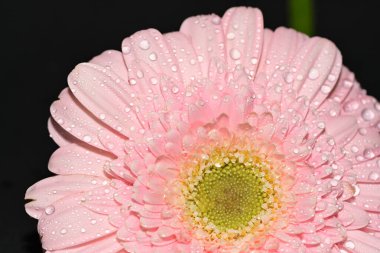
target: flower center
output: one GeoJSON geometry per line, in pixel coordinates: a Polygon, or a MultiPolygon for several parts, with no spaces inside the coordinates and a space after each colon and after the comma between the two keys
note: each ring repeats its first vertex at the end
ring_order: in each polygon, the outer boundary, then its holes
{"type": "Polygon", "coordinates": [[[190,172],[184,181],[182,190],[187,211],[187,216],[191,217],[192,222],[195,227],[209,235],[215,239],[235,239],[248,234],[252,234],[252,231],[258,231],[257,227],[265,225],[268,221],[272,219],[271,215],[275,209],[279,208],[278,183],[270,164],[263,158],[255,155],[249,150],[230,149],[218,148],[209,153],[201,155],[201,159],[197,159],[193,160],[193,165],[190,172]]]}
{"type": "Polygon", "coordinates": [[[270,190],[263,186],[268,182],[258,168],[255,168],[251,165],[245,165],[241,163],[228,162],[219,168],[214,165],[209,168],[203,177],[194,188],[192,198],[188,200],[194,203],[201,217],[205,217],[216,226],[219,230],[224,231],[231,229],[239,229],[248,225],[248,222],[263,211],[268,200],[270,190]]]}

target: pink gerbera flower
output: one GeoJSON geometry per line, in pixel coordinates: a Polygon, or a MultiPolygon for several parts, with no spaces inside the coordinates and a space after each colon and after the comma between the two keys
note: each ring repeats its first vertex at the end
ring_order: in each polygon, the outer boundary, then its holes
{"type": "Polygon", "coordinates": [[[291,29],[279,28],[274,31],[263,28],[263,17],[258,9],[241,7],[229,9],[222,18],[212,15],[191,17],[182,24],[180,31],[163,35],[153,29],[138,32],[123,41],[122,52],[107,51],[86,63],[79,64],[68,77],[69,89],[65,89],[51,107],[50,134],[60,147],[50,158],[49,169],[58,175],[41,181],[27,189],[26,198],[33,200],[26,205],[27,213],[39,220],[38,228],[44,249],[51,253],[182,252],[336,252],[380,252],[380,184],[379,135],[380,105],[361,88],[350,71],[343,66],[340,52],[331,41],[317,37],[310,38],[291,29]]]}

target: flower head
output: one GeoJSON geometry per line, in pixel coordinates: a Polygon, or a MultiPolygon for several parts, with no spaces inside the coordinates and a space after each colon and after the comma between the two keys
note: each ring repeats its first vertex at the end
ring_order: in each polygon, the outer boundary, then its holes
{"type": "Polygon", "coordinates": [[[138,32],[122,41],[122,52],[110,50],[75,68],[68,78],[69,88],[64,90],[51,107],[50,134],[60,147],[50,158],[49,169],[58,175],[41,181],[27,189],[26,198],[33,200],[26,205],[27,212],[39,220],[38,227],[44,249],[52,253],[181,252],[369,252],[378,252],[380,245],[380,159],[379,134],[380,106],[374,98],[367,96],[350,71],[343,66],[340,52],[331,41],[317,37],[310,38],[291,29],[279,28],[274,31],[264,29],[262,15],[258,9],[239,7],[228,10],[222,18],[212,15],[191,17],[182,24],[179,32],[162,34],[153,29],[138,32]]]}

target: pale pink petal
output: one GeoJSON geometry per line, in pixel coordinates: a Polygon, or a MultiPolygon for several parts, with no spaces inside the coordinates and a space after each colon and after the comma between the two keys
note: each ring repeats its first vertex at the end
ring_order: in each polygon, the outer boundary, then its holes
{"type": "Polygon", "coordinates": [[[112,72],[118,75],[122,80],[127,81],[128,81],[128,76],[127,67],[124,61],[122,53],[118,51],[114,50],[108,50],[88,61],[91,63],[104,67],[104,68],[112,70],[112,72]]]}
{"type": "Polygon", "coordinates": [[[305,41],[302,47],[300,48],[298,53],[292,61],[291,68],[295,68],[294,76],[296,77],[294,80],[293,87],[297,92],[299,96],[305,96],[311,100],[311,106],[315,107],[320,105],[334,87],[338,77],[341,67],[341,55],[333,43],[325,39],[315,37],[305,41]]]}
{"type": "Polygon", "coordinates": [[[115,227],[109,224],[107,215],[103,215],[92,211],[80,203],[84,201],[84,193],[78,193],[73,195],[63,198],[53,203],[55,209],[54,212],[43,214],[40,219],[38,225],[39,232],[42,237],[41,239],[43,247],[48,250],[56,250],[63,249],[89,242],[106,236],[116,231],[115,227]]]}
{"type": "Polygon", "coordinates": [[[241,7],[228,9],[223,16],[222,20],[224,35],[227,64],[230,69],[234,69],[238,65],[243,65],[251,76],[255,75],[257,67],[257,62],[261,55],[261,53],[264,35],[263,18],[260,9],[241,7]]]}
{"type": "Polygon", "coordinates": [[[352,231],[347,231],[347,240],[343,245],[343,247],[351,251],[356,252],[367,252],[376,253],[380,252],[380,238],[375,237],[367,233],[363,232],[359,230],[354,230],[352,231]]]}
{"type": "Polygon", "coordinates": [[[209,77],[210,70],[211,64],[218,64],[217,69],[220,68],[224,71],[225,57],[226,59],[225,50],[225,42],[223,34],[223,30],[220,17],[213,15],[206,15],[200,16],[191,17],[187,19],[183,22],[179,31],[188,36],[194,48],[197,58],[191,62],[199,62],[204,79],[205,78],[209,77]]]}
{"type": "Polygon", "coordinates": [[[67,248],[66,249],[49,251],[51,253],[95,253],[93,252],[100,253],[126,253],[123,251],[119,251],[123,249],[123,247],[122,246],[115,237],[113,233],[112,235],[87,243],[73,247],[67,248]]]}
{"type": "Polygon", "coordinates": [[[86,175],[59,175],[42,180],[39,182],[28,188],[25,195],[25,199],[33,201],[26,204],[26,209],[29,214],[33,217],[38,218],[44,213],[48,213],[54,209],[51,205],[56,201],[67,196],[92,189],[97,187],[102,183],[108,184],[109,182],[107,179],[99,177],[86,175]]]}
{"type": "Polygon", "coordinates": [[[141,125],[136,117],[134,110],[131,110],[130,105],[133,101],[131,94],[127,88],[127,84],[118,81],[113,74],[109,72],[106,74],[106,69],[89,63],[84,63],[77,66],[70,74],[68,78],[69,85],[71,90],[81,103],[88,108],[91,113],[102,118],[104,122],[117,131],[126,136],[131,136],[135,133],[134,129],[140,129],[141,125]]]}
{"type": "Polygon", "coordinates": [[[49,117],[48,124],[48,129],[50,136],[54,141],[56,143],[60,146],[62,146],[70,144],[74,142],[77,142],[77,139],[62,128],[54,119],[50,118],[49,117]]]}
{"type": "Polygon", "coordinates": [[[51,157],[48,166],[50,171],[57,174],[82,174],[100,176],[105,176],[103,169],[106,162],[113,159],[105,153],[94,150],[90,151],[89,149],[77,144],[73,143],[62,147],[55,151],[51,157]]]}

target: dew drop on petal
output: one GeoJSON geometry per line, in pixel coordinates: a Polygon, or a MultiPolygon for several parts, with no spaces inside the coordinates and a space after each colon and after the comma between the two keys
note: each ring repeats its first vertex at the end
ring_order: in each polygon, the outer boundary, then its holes
{"type": "Polygon", "coordinates": [[[179,89],[178,86],[173,86],[172,89],[173,94],[174,94],[178,93],[179,89]]]}
{"type": "Polygon", "coordinates": [[[318,78],[319,76],[319,71],[317,69],[313,68],[309,71],[308,78],[312,80],[313,80],[318,78]]]}
{"type": "Polygon", "coordinates": [[[235,38],[235,34],[233,32],[229,32],[227,35],[227,39],[231,40],[235,38]]]}
{"type": "Polygon", "coordinates": [[[51,205],[47,206],[45,209],[45,213],[48,215],[50,215],[54,213],[55,211],[55,207],[51,205]]]}
{"type": "Polygon", "coordinates": [[[364,157],[368,159],[370,159],[374,157],[375,157],[375,155],[373,151],[371,150],[373,149],[365,149],[364,152],[364,157]]]}
{"type": "Polygon", "coordinates": [[[153,76],[150,80],[151,84],[156,85],[158,83],[158,79],[154,77],[153,76]]]}
{"type": "Polygon", "coordinates": [[[362,118],[366,121],[369,121],[375,118],[375,112],[374,114],[373,110],[366,108],[368,109],[364,109],[361,114],[362,118]]]}
{"type": "Polygon", "coordinates": [[[347,112],[351,112],[356,110],[358,109],[360,105],[358,101],[355,100],[347,102],[344,106],[344,110],[347,112]]]}
{"type": "Polygon", "coordinates": [[[378,180],[380,176],[379,173],[375,172],[371,172],[368,177],[369,177],[369,179],[374,181],[378,180]]]}
{"type": "Polygon", "coordinates": [[[139,46],[142,50],[146,50],[150,48],[150,44],[149,41],[145,40],[141,40],[143,41],[140,41],[139,46]]]}
{"type": "Polygon", "coordinates": [[[92,138],[90,137],[92,136],[86,135],[83,137],[83,141],[87,143],[91,142],[92,138]]]}
{"type": "Polygon", "coordinates": [[[130,85],[134,85],[138,82],[134,79],[132,78],[130,80],[129,78],[129,83],[130,85]]]}
{"type": "Polygon", "coordinates": [[[351,241],[347,241],[344,243],[344,247],[351,250],[355,248],[355,244],[351,241]]]}
{"type": "Polygon", "coordinates": [[[258,63],[258,59],[256,58],[251,58],[251,64],[252,64],[254,65],[258,63]]]}
{"type": "Polygon", "coordinates": [[[60,233],[63,235],[67,233],[67,230],[64,228],[60,230],[60,233]]]}
{"type": "Polygon", "coordinates": [[[325,94],[327,94],[331,91],[331,87],[330,87],[326,85],[322,85],[321,88],[321,92],[325,94]]]}
{"type": "Polygon", "coordinates": [[[235,60],[236,60],[240,59],[241,55],[240,51],[236,49],[231,49],[230,52],[230,57],[235,60]]]}
{"type": "Polygon", "coordinates": [[[156,61],[157,59],[157,54],[153,52],[153,54],[152,52],[149,56],[149,59],[152,61],[156,61]]]}
{"type": "Polygon", "coordinates": [[[220,24],[221,20],[220,17],[216,16],[212,18],[211,22],[216,25],[220,24]]]}
{"type": "Polygon", "coordinates": [[[125,54],[129,54],[131,50],[132,49],[128,46],[123,46],[122,48],[122,52],[125,54]]]}

